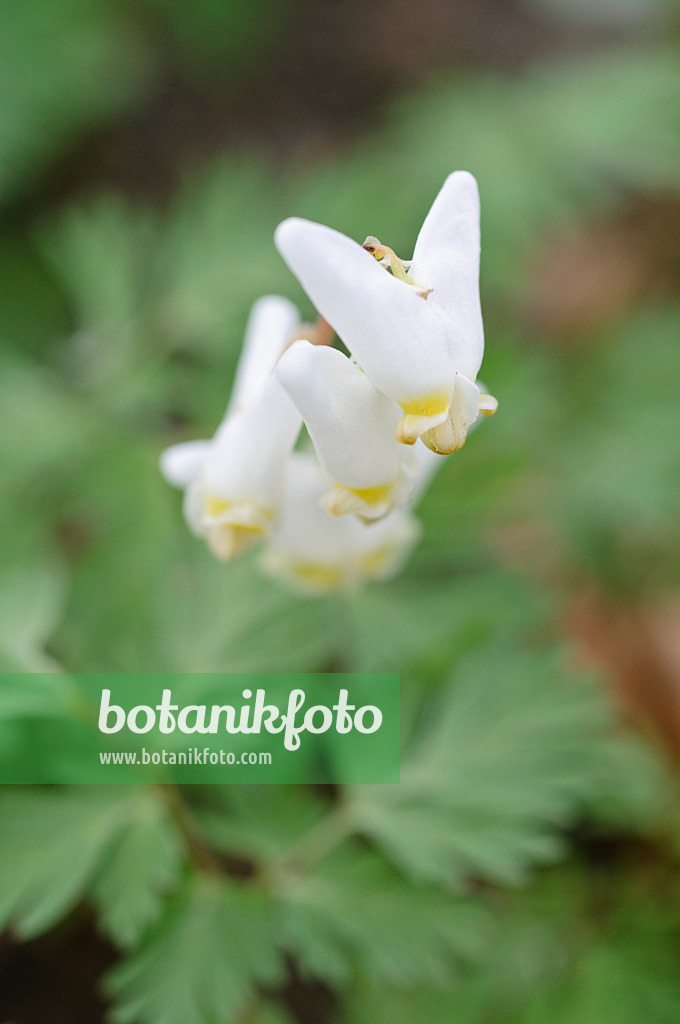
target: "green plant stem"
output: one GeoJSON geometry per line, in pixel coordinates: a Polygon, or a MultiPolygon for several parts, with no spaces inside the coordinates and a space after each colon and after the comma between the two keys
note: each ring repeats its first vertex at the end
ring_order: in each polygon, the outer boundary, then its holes
{"type": "Polygon", "coordinates": [[[156,787],[180,831],[185,843],[189,857],[196,867],[205,872],[212,874],[223,874],[222,866],[217,858],[199,837],[198,830],[192,813],[177,786],[169,784],[163,784],[156,787]]]}
{"type": "Polygon", "coordinates": [[[349,804],[341,803],[306,833],[300,841],[279,861],[267,867],[263,873],[265,879],[274,888],[280,888],[292,879],[312,870],[355,831],[356,823],[349,804]]]}

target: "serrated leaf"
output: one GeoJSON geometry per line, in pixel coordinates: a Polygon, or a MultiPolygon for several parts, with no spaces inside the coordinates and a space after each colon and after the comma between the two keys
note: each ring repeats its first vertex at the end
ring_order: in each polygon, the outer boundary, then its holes
{"type": "Polygon", "coordinates": [[[413,748],[404,760],[399,787],[357,787],[351,794],[352,813],[362,833],[373,840],[398,867],[416,879],[450,883],[472,875],[514,885],[523,880],[530,865],[555,858],[561,850],[555,831],[567,823],[582,800],[597,788],[600,770],[598,741],[606,718],[602,700],[595,687],[572,681],[557,658],[487,647],[464,659],[443,699],[433,701],[413,748]]]}
{"type": "Polygon", "coordinates": [[[110,1018],[119,1024],[213,1024],[218,1020],[235,1020],[248,1004],[259,984],[272,986],[283,979],[282,961],[276,947],[273,912],[265,897],[252,889],[231,885],[219,878],[200,875],[192,878],[184,891],[138,953],[113,971],[107,982],[107,989],[116,1001],[110,1018]]]}
{"type": "Polygon", "coordinates": [[[290,881],[283,892],[283,942],[295,955],[305,973],[338,985],[346,984],[361,966],[370,976],[392,984],[408,986],[420,982],[443,983],[455,974],[460,961],[476,949],[480,939],[481,909],[462,899],[457,899],[430,887],[410,885],[384,862],[372,854],[346,851],[311,874],[290,881]]]}
{"type": "Polygon", "coordinates": [[[127,790],[115,790],[104,787],[85,787],[75,790],[39,792],[22,790],[6,792],[0,799],[0,817],[3,839],[0,849],[0,927],[13,926],[22,938],[30,938],[48,929],[73,908],[82,897],[114,841],[124,827],[130,811],[130,796],[127,790]]]}
{"type": "Polygon", "coordinates": [[[252,859],[257,863],[265,865],[284,856],[296,842],[322,819],[326,807],[313,793],[305,789],[286,786],[241,786],[228,787],[216,798],[223,805],[196,810],[195,814],[203,836],[216,848],[228,854],[252,859]]]}
{"type": "Polygon", "coordinates": [[[34,672],[55,670],[56,665],[44,652],[44,646],[55,628],[62,609],[64,594],[64,575],[54,566],[36,565],[11,568],[0,576],[0,672],[5,661],[7,670],[34,672]]]}
{"type": "Polygon", "coordinates": [[[677,901],[668,899],[665,876],[658,879],[659,889],[650,889],[650,877],[632,883],[613,866],[604,874],[581,871],[569,866],[544,877],[535,887],[498,902],[499,917],[480,958],[466,973],[462,983],[441,990],[423,986],[407,991],[386,989],[365,974],[348,1000],[342,1019],[347,1024],[439,1024],[453,1020],[458,1024],[587,1024],[603,1021],[630,1024],[642,1020],[660,1024],[671,1024],[676,1019],[680,993],[677,971],[677,901]],[[613,912],[603,913],[604,904],[613,912]]]}
{"type": "Polygon", "coordinates": [[[56,0],[45,7],[36,21],[33,9],[19,0],[4,0],[0,7],[0,195],[2,199],[25,182],[26,173],[36,169],[76,131],[107,116],[129,98],[140,84],[139,43],[116,16],[111,5],[92,5],[81,0],[56,0]]]}
{"type": "Polygon", "coordinates": [[[137,942],[147,927],[159,917],[167,893],[177,886],[183,861],[184,847],[177,828],[165,807],[156,796],[142,790],[132,804],[130,814],[124,829],[111,849],[91,887],[91,895],[99,912],[101,928],[121,947],[130,947],[137,942]]]}

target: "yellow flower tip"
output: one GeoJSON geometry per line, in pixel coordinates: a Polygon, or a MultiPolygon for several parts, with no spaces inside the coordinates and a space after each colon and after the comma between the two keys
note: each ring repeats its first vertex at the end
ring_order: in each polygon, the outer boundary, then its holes
{"type": "Polygon", "coordinates": [[[434,453],[440,455],[449,455],[461,450],[465,445],[467,438],[466,436],[461,439],[456,439],[452,438],[449,431],[444,432],[440,429],[435,429],[424,433],[421,437],[423,443],[434,453]]]}
{"type": "Polygon", "coordinates": [[[323,495],[320,502],[322,508],[331,516],[335,518],[348,514],[355,514],[367,519],[379,518],[389,510],[394,489],[394,483],[389,483],[369,488],[352,488],[337,484],[323,495]]]}
{"type": "Polygon", "coordinates": [[[419,437],[444,422],[448,418],[450,400],[449,396],[442,394],[437,394],[420,399],[404,401],[400,403],[405,414],[396,425],[394,433],[395,439],[402,444],[413,445],[419,437]]]}
{"type": "Polygon", "coordinates": [[[222,524],[208,529],[206,535],[206,540],[211,551],[220,561],[228,561],[238,556],[256,544],[263,537],[263,531],[258,528],[222,524]]]}
{"type": "Polygon", "coordinates": [[[492,416],[498,410],[498,400],[494,397],[488,394],[480,394],[479,405],[480,414],[487,416],[492,416]]]}
{"type": "Polygon", "coordinates": [[[343,582],[341,570],[337,567],[329,564],[315,563],[295,560],[291,560],[288,564],[288,570],[300,583],[308,589],[318,591],[328,591],[339,589],[343,582]]]}
{"type": "Polygon", "coordinates": [[[280,551],[271,549],[266,551],[262,560],[263,568],[272,575],[282,580],[299,593],[308,595],[313,594],[322,594],[347,589],[347,583],[343,569],[335,564],[308,561],[292,557],[280,551]]]}
{"type": "Polygon", "coordinates": [[[231,502],[217,495],[209,494],[205,497],[203,532],[212,553],[221,560],[227,561],[241,554],[269,534],[274,517],[273,513],[252,501],[231,502]]]}
{"type": "Polygon", "coordinates": [[[230,501],[214,494],[208,494],[205,499],[204,506],[204,515],[207,527],[222,525],[230,526],[244,530],[264,534],[268,533],[274,518],[274,514],[270,509],[266,508],[251,500],[230,501]]]}
{"type": "Polygon", "coordinates": [[[423,431],[421,428],[421,418],[410,415],[408,415],[401,418],[396,425],[394,431],[395,440],[400,443],[407,445],[414,445],[423,431]]]}
{"type": "Polygon", "coordinates": [[[205,499],[204,510],[205,516],[212,519],[219,517],[232,508],[233,504],[222,498],[212,494],[208,494],[205,499]]]}

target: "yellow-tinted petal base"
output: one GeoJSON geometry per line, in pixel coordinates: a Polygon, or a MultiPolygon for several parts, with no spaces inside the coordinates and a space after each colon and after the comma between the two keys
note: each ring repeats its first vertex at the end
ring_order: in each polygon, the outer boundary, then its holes
{"type": "Polygon", "coordinates": [[[316,594],[345,589],[347,585],[345,568],[335,564],[313,562],[294,558],[276,549],[265,549],[261,564],[266,572],[285,582],[294,590],[308,594],[316,594]]]}
{"type": "Polygon", "coordinates": [[[228,560],[240,554],[269,534],[274,517],[274,513],[252,501],[229,501],[213,494],[209,494],[205,497],[203,531],[211,551],[222,560],[228,560]]]}
{"type": "Polygon", "coordinates": [[[483,411],[480,393],[476,384],[461,375],[457,375],[453,395],[446,418],[432,429],[422,434],[422,441],[431,450],[439,454],[450,454],[461,449],[465,443],[470,426],[474,423],[481,411],[491,414],[496,409],[491,407],[494,400],[489,396],[483,396],[485,400],[483,411]]]}
{"type": "Polygon", "coordinates": [[[368,488],[352,488],[337,484],[323,495],[320,503],[326,512],[333,517],[337,517],[348,514],[356,514],[368,519],[379,518],[385,514],[391,506],[395,485],[394,481],[386,484],[368,488]]]}
{"type": "Polygon", "coordinates": [[[222,561],[228,561],[247,550],[263,538],[264,533],[260,528],[236,526],[225,524],[209,527],[206,533],[206,539],[212,553],[222,561]]]}
{"type": "Polygon", "coordinates": [[[448,415],[451,398],[450,394],[438,393],[418,399],[404,401],[400,403],[405,415],[398,422],[395,428],[395,438],[398,442],[410,445],[414,444],[421,435],[445,421],[448,415]]]}

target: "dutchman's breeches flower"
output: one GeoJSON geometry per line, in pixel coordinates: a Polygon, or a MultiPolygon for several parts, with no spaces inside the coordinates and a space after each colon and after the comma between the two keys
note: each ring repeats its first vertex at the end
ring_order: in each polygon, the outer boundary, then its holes
{"type": "Polygon", "coordinates": [[[420,231],[412,261],[406,262],[373,236],[360,245],[327,227],[295,218],[277,228],[276,244],[321,314],[315,326],[300,325],[297,310],[285,298],[265,297],[253,307],[227,413],[212,439],[175,445],[161,453],[161,470],[168,481],[184,490],[184,514],[193,532],[204,538],[216,556],[227,559],[265,539],[261,563],[265,571],[309,593],[352,589],[367,581],[386,579],[399,571],[420,535],[419,522],[407,510],[417,503],[444,455],[459,450],[480,413],[493,414],[498,403],[476,383],[484,346],[479,296],[479,198],[474,177],[458,171],[447,178],[420,231]],[[315,451],[293,451],[303,420],[315,451]],[[352,356],[332,347],[336,332],[352,356]]]}
{"type": "Polygon", "coordinates": [[[354,590],[366,581],[387,579],[399,572],[420,535],[420,525],[413,516],[401,510],[393,511],[378,522],[366,523],[354,516],[331,517],[320,507],[320,500],[327,487],[327,482],[313,454],[309,452],[294,452],[290,461],[282,513],[264,550],[261,562],[264,571],[284,581],[299,591],[312,594],[340,590],[354,590]]]}
{"type": "Polygon", "coordinates": [[[400,443],[413,445],[419,436],[431,450],[445,455],[463,446],[470,426],[480,413],[492,414],[498,403],[490,396],[481,394],[475,380],[482,360],[484,343],[478,284],[480,244],[479,225],[479,199],[476,181],[468,172],[455,172],[448,177],[428,214],[417,239],[413,259],[407,266],[376,239],[367,239],[366,248],[328,227],[295,218],[282,222],[275,235],[278,248],[319,311],[339,335],[373,384],[402,408],[393,434],[400,443]],[[380,263],[389,264],[392,274],[380,263]]]}
{"type": "Polygon", "coordinates": [[[297,407],[306,425],[320,463],[331,484],[321,497],[321,505],[328,514],[335,517],[353,513],[365,519],[379,519],[396,505],[405,503],[413,488],[413,471],[407,451],[394,440],[394,430],[400,416],[399,406],[376,388],[358,366],[336,349],[315,346],[304,340],[297,340],[281,357],[275,374],[297,407]]]}
{"type": "Polygon", "coordinates": [[[196,534],[205,538],[215,555],[228,560],[270,533],[282,502],[287,460],[301,428],[301,417],[290,398],[271,371],[296,330],[299,318],[295,307],[285,299],[268,296],[256,303],[250,317],[243,353],[238,367],[233,395],[225,417],[212,440],[179,444],[165,450],[161,457],[161,469],[168,482],[185,489],[184,511],[189,525],[196,534]]]}

